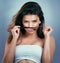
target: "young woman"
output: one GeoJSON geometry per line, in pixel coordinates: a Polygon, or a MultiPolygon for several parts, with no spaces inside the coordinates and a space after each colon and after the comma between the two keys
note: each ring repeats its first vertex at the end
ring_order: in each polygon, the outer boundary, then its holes
{"type": "Polygon", "coordinates": [[[13,18],[12,22],[9,27],[8,29],[9,33],[9,35],[8,39],[6,43],[4,55],[3,59],[3,63],[52,63],[55,50],[55,42],[54,38],[51,33],[52,33],[53,29],[49,26],[45,25],[43,13],[41,8],[39,4],[35,2],[28,2],[26,3],[25,3],[19,11],[13,18]]]}

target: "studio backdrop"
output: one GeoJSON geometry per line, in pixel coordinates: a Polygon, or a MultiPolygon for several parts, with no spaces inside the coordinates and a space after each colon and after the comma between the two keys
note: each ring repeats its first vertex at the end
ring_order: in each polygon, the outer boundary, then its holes
{"type": "Polygon", "coordinates": [[[2,59],[3,57],[5,44],[8,36],[7,28],[11,21],[13,16],[14,16],[25,2],[32,1],[38,2],[42,8],[43,12],[44,12],[45,22],[46,24],[52,26],[53,30],[54,30],[53,33],[52,33],[55,38],[56,48],[53,60],[53,63],[60,63],[60,0],[0,0],[0,63],[2,63],[2,59]]]}

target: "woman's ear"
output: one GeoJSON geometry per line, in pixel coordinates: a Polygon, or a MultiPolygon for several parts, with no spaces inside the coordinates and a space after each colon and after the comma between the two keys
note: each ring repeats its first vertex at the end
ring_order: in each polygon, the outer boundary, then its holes
{"type": "Polygon", "coordinates": [[[39,19],[39,24],[41,24],[41,21],[39,19]]]}
{"type": "Polygon", "coordinates": [[[39,21],[39,27],[41,25],[41,21],[39,21]]]}

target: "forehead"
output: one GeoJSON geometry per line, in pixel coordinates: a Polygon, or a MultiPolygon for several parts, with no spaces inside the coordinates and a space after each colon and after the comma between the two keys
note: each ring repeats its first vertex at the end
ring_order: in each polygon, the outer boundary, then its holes
{"type": "Polygon", "coordinates": [[[28,14],[28,15],[23,16],[23,20],[36,20],[40,18],[36,15],[32,15],[28,14]]]}

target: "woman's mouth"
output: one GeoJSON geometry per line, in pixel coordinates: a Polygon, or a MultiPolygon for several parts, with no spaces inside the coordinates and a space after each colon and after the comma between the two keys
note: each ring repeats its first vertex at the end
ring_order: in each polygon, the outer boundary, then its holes
{"type": "Polygon", "coordinates": [[[33,32],[35,30],[33,29],[28,29],[29,32],[33,32]]]}

